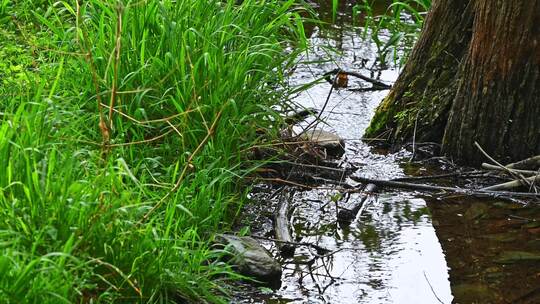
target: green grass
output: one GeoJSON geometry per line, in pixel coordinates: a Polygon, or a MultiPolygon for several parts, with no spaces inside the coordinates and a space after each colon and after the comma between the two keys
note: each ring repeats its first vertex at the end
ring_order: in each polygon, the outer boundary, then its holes
{"type": "Polygon", "coordinates": [[[383,67],[387,65],[389,56],[393,59],[393,63],[400,66],[405,63],[412,48],[418,37],[423,24],[425,15],[431,6],[431,0],[394,0],[389,4],[385,13],[378,15],[374,14],[374,5],[377,0],[363,0],[353,7],[353,14],[357,20],[360,16],[363,21],[363,30],[360,34],[363,38],[371,40],[377,48],[378,62],[383,67]]]}
{"type": "Polygon", "coordinates": [[[247,185],[242,181],[258,164],[247,160],[249,148],[262,140],[258,128],[272,132],[277,115],[271,108],[287,99],[288,89],[282,85],[284,72],[304,45],[302,22],[295,1],[199,1],[109,1],[101,0],[53,2],[29,1],[0,1],[0,19],[7,25],[1,30],[0,93],[0,252],[0,303],[138,303],[225,302],[231,280],[239,278],[227,264],[220,261],[221,252],[211,249],[210,243],[215,233],[229,229],[244,200],[247,185]],[[295,46],[297,51],[285,53],[284,48],[295,46]]]}

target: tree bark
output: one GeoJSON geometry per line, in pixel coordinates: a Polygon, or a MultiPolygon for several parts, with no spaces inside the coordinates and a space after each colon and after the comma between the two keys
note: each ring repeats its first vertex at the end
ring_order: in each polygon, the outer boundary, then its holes
{"type": "Polygon", "coordinates": [[[521,159],[533,155],[540,154],[540,0],[435,0],[425,22],[423,31],[402,73],[388,95],[378,108],[365,137],[373,137],[389,134],[388,138],[395,143],[402,143],[411,139],[416,132],[416,141],[436,141],[442,143],[443,152],[465,163],[479,164],[484,158],[472,145],[476,140],[491,155],[504,161],[521,159]]]}

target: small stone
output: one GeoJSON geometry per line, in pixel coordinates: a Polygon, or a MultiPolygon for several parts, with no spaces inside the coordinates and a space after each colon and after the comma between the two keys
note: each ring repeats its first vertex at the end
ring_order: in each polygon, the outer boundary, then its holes
{"type": "Polygon", "coordinates": [[[325,149],[327,154],[334,157],[339,157],[344,154],[345,150],[345,141],[337,135],[333,133],[318,129],[313,130],[309,130],[304,132],[300,137],[301,140],[309,141],[325,149]]]}
{"type": "Polygon", "coordinates": [[[268,250],[267,250],[253,238],[249,237],[240,237],[232,235],[223,234],[217,236],[217,241],[225,246],[225,248],[232,256],[230,263],[235,266],[239,273],[256,279],[272,287],[279,288],[282,271],[281,266],[272,256],[268,250]]]}

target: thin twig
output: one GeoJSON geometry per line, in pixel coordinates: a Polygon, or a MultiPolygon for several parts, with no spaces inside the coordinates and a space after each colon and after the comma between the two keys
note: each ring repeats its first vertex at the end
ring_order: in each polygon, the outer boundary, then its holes
{"type": "MultiPolygon", "coordinates": [[[[330,89],[322,108],[318,114],[315,120],[308,124],[308,126],[303,129],[303,131],[298,134],[297,137],[299,137],[308,130],[316,123],[318,123],[328,104],[332,93],[334,89],[334,85],[332,85],[330,88],[330,89]]],[[[338,73],[337,72],[333,80],[333,83],[336,83],[336,81],[338,77],[338,73]]]]}
{"type": "Polygon", "coordinates": [[[439,302],[439,303],[444,304],[445,304],[438,296],[435,292],[433,287],[428,279],[425,271],[423,271],[424,276],[432,292],[436,298],[439,302]]]}
{"type": "Polygon", "coordinates": [[[180,137],[184,137],[183,136],[179,130],[169,121],[167,121],[167,123],[180,137]]]}
{"type": "Polygon", "coordinates": [[[312,243],[306,242],[302,242],[286,241],[273,238],[269,238],[265,237],[251,235],[251,237],[258,239],[274,242],[279,243],[283,243],[298,246],[302,246],[311,247],[318,251],[323,252],[330,252],[330,250],[328,249],[312,243]]]}
{"type": "Polygon", "coordinates": [[[115,42],[113,70],[113,74],[112,87],[109,108],[109,114],[108,119],[109,123],[109,127],[112,131],[113,127],[113,119],[112,121],[113,114],[113,110],[116,102],[118,85],[118,72],[120,59],[121,45],[122,21],[122,17],[123,11],[122,4],[118,1],[117,8],[117,22],[115,38],[115,42]]]}
{"type": "Polygon", "coordinates": [[[166,132],[155,137],[148,139],[139,141],[124,143],[114,144],[110,144],[106,145],[107,148],[116,147],[130,146],[133,145],[142,144],[152,142],[160,139],[164,137],[173,132],[174,132],[174,130],[170,130],[166,132]]]}
{"type": "Polygon", "coordinates": [[[206,144],[210,138],[214,134],[218,121],[219,121],[223,111],[226,103],[221,110],[217,114],[214,120],[205,137],[191,154],[185,164],[180,176],[177,181],[173,188],[154,205],[142,218],[139,223],[144,222],[156,209],[160,207],[163,202],[171,195],[178,190],[188,171],[191,166],[192,161],[195,156],[199,153],[206,144]]]}
{"type": "MultiPolygon", "coordinates": [[[[156,119],[143,121],[137,120],[137,119],[122,112],[116,109],[112,109],[114,112],[138,124],[144,125],[145,124],[150,124],[154,123],[167,122],[176,118],[179,117],[186,115],[190,113],[198,110],[198,108],[195,109],[187,110],[181,113],[175,114],[171,116],[163,118],[156,119]]],[[[104,107],[108,109],[109,109],[109,105],[103,104],[100,105],[104,107]]],[[[117,92],[118,95],[121,92],[117,92]]]]}
{"type": "Polygon", "coordinates": [[[134,290],[139,296],[140,297],[142,297],[142,293],[140,289],[136,286],[134,282],[116,266],[107,262],[100,260],[102,259],[96,258],[94,258],[89,261],[94,262],[107,267],[113,270],[121,276],[134,290]]]}
{"type": "Polygon", "coordinates": [[[475,140],[475,145],[480,151],[485,156],[491,161],[505,171],[515,178],[520,180],[526,185],[530,187],[533,185],[527,180],[526,180],[524,176],[519,173],[512,172],[512,171],[501,164],[484,151],[482,147],[475,140]]]}

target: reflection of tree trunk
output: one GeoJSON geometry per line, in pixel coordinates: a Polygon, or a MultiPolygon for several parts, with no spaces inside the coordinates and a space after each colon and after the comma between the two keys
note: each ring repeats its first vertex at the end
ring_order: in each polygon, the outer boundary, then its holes
{"type": "Polygon", "coordinates": [[[404,69],[390,93],[379,107],[366,136],[373,137],[387,132],[393,141],[400,142],[411,139],[416,130],[416,141],[442,141],[444,152],[469,163],[477,163],[484,157],[476,152],[472,142],[477,141],[490,153],[499,158],[506,156],[513,160],[540,153],[540,0],[523,1],[515,0],[496,1],[490,0],[439,0],[433,2],[433,6],[426,19],[425,28],[404,69]]]}

